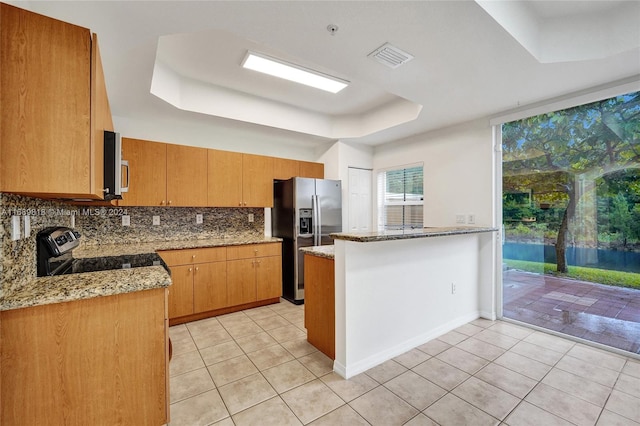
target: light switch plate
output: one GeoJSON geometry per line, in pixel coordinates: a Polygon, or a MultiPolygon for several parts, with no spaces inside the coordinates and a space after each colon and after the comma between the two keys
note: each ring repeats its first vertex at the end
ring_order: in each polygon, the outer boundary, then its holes
{"type": "Polygon", "coordinates": [[[12,220],[11,237],[13,241],[17,241],[21,238],[20,225],[20,216],[18,216],[14,215],[13,217],[12,215],[12,220]]]}
{"type": "Polygon", "coordinates": [[[128,215],[123,215],[122,218],[122,226],[130,226],[130,216],[128,215]]]}
{"type": "Polygon", "coordinates": [[[465,215],[463,214],[457,214],[456,217],[456,223],[459,224],[464,224],[465,222],[465,215]]]}
{"type": "Polygon", "coordinates": [[[203,222],[203,215],[201,214],[196,214],[196,224],[202,224],[203,222]]]}
{"type": "Polygon", "coordinates": [[[31,233],[31,224],[30,217],[29,215],[25,215],[23,219],[24,221],[24,234],[25,238],[26,238],[30,237],[31,233]]]}
{"type": "Polygon", "coordinates": [[[248,221],[251,223],[255,222],[254,221],[254,214],[250,213],[249,215],[248,213],[248,221]]]}
{"type": "Polygon", "coordinates": [[[152,223],[155,227],[156,226],[160,225],[160,216],[156,215],[154,215],[152,219],[152,223]]]}

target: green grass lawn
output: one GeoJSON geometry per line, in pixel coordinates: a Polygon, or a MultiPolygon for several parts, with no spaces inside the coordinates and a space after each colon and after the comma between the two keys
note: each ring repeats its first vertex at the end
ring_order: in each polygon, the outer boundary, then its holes
{"type": "Polygon", "coordinates": [[[503,261],[509,268],[532,272],[579,280],[608,285],[640,289],[640,274],[594,268],[573,266],[568,267],[569,273],[557,273],[555,264],[515,260],[503,259],[503,261]]]}

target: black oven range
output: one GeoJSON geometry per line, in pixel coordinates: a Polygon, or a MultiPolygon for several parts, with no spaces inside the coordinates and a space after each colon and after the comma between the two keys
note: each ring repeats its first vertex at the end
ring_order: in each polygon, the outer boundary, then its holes
{"type": "Polygon", "coordinates": [[[36,237],[37,251],[37,277],[68,274],[72,273],[73,263],[72,250],[76,248],[80,243],[80,233],[68,227],[48,227],[39,232],[36,237]]]}

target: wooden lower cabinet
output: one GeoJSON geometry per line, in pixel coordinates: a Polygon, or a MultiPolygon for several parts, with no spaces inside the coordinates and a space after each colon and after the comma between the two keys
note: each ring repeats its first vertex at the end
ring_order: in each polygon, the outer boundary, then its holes
{"type": "Polygon", "coordinates": [[[168,342],[166,289],[162,288],[1,312],[1,425],[162,425],[168,423],[168,342]]]}
{"type": "Polygon", "coordinates": [[[334,260],[312,255],[304,254],[305,305],[305,326],[307,330],[307,340],[331,359],[335,359],[335,285],[334,260]]]}
{"type": "Polygon", "coordinates": [[[193,313],[193,305],[194,295],[193,278],[194,274],[193,269],[194,265],[182,265],[178,266],[171,266],[171,273],[172,285],[170,286],[169,307],[169,317],[173,318],[191,314],[193,313]]]}
{"type": "Polygon", "coordinates": [[[278,301],[282,293],[281,250],[281,243],[264,243],[208,248],[161,251],[160,255],[171,270],[172,284],[169,290],[169,317],[172,325],[222,314],[278,301]]]}
{"type": "Polygon", "coordinates": [[[193,309],[194,313],[199,313],[227,307],[229,306],[227,294],[227,272],[228,266],[226,262],[216,262],[196,265],[194,269],[193,294],[193,309]]]}
{"type": "Polygon", "coordinates": [[[250,303],[257,300],[256,285],[256,265],[254,259],[243,259],[239,260],[227,261],[228,283],[228,298],[230,306],[250,303]]]}
{"type": "Polygon", "coordinates": [[[282,296],[282,265],[281,256],[270,256],[257,259],[256,280],[257,299],[261,300],[274,298],[278,298],[282,296]]]}
{"type": "Polygon", "coordinates": [[[228,261],[227,264],[228,280],[230,284],[228,288],[229,301],[229,305],[238,305],[266,299],[279,298],[282,294],[281,256],[272,256],[259,258],[228,261]]]}

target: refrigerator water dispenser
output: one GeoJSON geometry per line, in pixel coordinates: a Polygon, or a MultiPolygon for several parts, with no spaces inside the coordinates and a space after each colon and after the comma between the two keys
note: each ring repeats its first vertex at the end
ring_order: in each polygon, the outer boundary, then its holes
{"type": "Polygon", "coordinates": [[[312,209],[302,208],[304,209],[299,209],[299,216],[300,234],[309,234],[313,233],[312,225],[313,227],[312,218],[312,209]]]}

